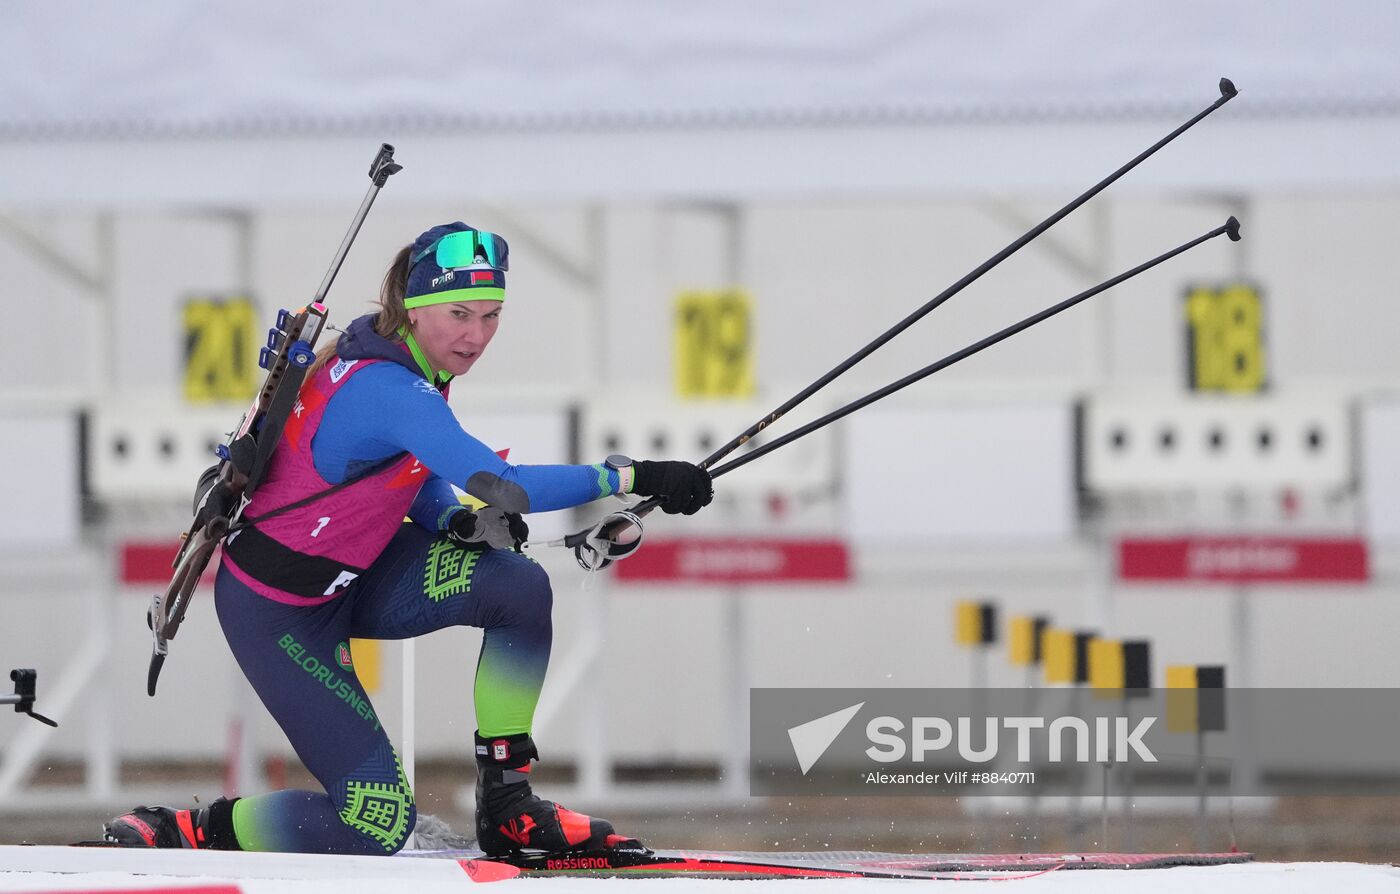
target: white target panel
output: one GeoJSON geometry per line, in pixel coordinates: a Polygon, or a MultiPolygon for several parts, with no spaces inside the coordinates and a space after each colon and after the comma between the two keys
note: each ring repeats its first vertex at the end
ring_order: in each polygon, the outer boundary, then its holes
{"type": "Polygon", "coordinates": [[[1267,489],[1283,487],[1328,488],[1346,485],[1353,479],[1353,413],[1348,402],[1334,398],[1294,398],[1199,396],[1176,398],[1116,397],[1095,397],[1085,402],[1082,433],[1085,485],[1096,491],[1175,489],[1267,489]]]}
{"type": "Polygon", "coordinates": [[[90,466],[90,483],[95,498],[106,501],[148,501],[190,496],[201,472],[217,461],[214,450],[239,423],[244,408],[229,406],[196,409],[183,402],[151,400],[110,403],[96,408],[89,424],[87,448],[90,466]]]}

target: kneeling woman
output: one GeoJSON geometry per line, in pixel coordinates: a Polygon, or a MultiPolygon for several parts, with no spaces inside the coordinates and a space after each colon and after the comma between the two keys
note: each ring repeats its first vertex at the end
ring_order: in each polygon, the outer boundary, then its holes
{"type": "Polygon", "coordinates": [[[226,546],[215,586],[217,612],[229,646],[250,683],[325,792],[289,790],[217,802],[203,808],[140,807],[106,824],[107,840],[120,845],[389,855],[402,847],[415,823],[414,801],[398,758],[350,664],[350,638],[405,639],[457,624],[485,631],[475,679],[478,844],[488,853],[609,847],[624,841],[608,822],[573,812],[533,794],[528,775],[537,753],[529,732],[551,649],[551,588],[542,568],[517,550],[527,533],[521,514],[577,506],[618,492],[662,497],[665,512],[695,513],[713,498],[709,475],[684,461],[534,466],[509,464],[460,427],[446,400],[451,378],[467,373],[489,345],[500,322],[508,255],[504,239],[457,223],[432,228],[398,254],[384,279],[378,313],[357,318],[311,371],[265,477],[226,546]],[[451,484],[488,504],[478,513],[460,505],[451,484]]]}

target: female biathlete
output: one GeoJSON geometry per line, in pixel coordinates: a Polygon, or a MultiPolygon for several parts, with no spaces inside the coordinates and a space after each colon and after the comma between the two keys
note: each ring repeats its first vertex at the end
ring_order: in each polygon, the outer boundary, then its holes
{"type": "Polygon", "coordinates": [[[533,794],[528,775],[537,753],[529,731],[550,655],[552,594],[546,573],[518,550],[528,532],[521,514],[573,507],[619,492],[661,497],[665,512],[693,514],[713,499],[707,472],[685,461],[634,462],[616,456],[598,465],[511,465],[461,428],[446,401],[450,380],[469,371],[492,340],[500,321],[509,251],[504,239],[458,222],[430,229],[397,255],[382,283],[378,313],[357,318],[312,369],[261,484],[226,546],[214,589],[219,622],[240,667],[324,792],[288,790],[215,802],[203,808],[140,807],[106,824],[106,840],[124,846],[391,855],[403,846],[416,821],[415,806],[400,761],[352,667],[350,638],[392,639],[415,637],[456,624],[485,630],[475,678],[477,843],[488,854],[611,847],[626,842],[607,821],[578,814],[533,794]],[[488,505],[476,512],[461,505],[452,484],[488,505]]]}

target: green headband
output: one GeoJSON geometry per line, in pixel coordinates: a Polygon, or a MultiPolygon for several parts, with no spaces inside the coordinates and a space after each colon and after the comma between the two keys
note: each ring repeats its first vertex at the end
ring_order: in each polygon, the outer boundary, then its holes
{"type": "Polygon", "coordinates": [[[404,303],[405,308],[410,309],[439,304],[462,301],[485,300],[504,301],[504,287],[471,287],[438,292],[432,292],[405,298],[404,303]]]}

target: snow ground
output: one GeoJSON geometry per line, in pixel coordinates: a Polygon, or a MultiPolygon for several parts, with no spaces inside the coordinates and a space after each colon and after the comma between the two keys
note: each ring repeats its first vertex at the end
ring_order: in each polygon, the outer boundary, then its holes
{"type": "MultiPolygon", "coordinates": [[[[223,854],[0,846],[0,892],[48,892],[149,891],[177,888],[192,892],[217,885],[235,885],[244,894],[389,894],[393,892],[448,894],[474,885],[455,861],[265,854],[223,854]]],[[[1012,872],[988,875],[1038,890],[1146,894],[1294,894],[1298,892],[1400,892],[1400,867],[1346,863],[1252,863],[1209,867],[1185,867],[1151,870],[1061,870],[1028,878],[1012,872]]],[[[530,894],[592,894],[605,885],[626,886],[626,894],[727,894],[739,881],[675,878],[592,879],[594,878],[516,878],[496,883],[503,894],[514,888],[530,894]]],[[[871,894],[894,887],[949,883],[918,880],[844,879],[840,880],[766,880],[762,894],[783,894],[776,888],[815,890],[836,894],[871,894]]]]}

